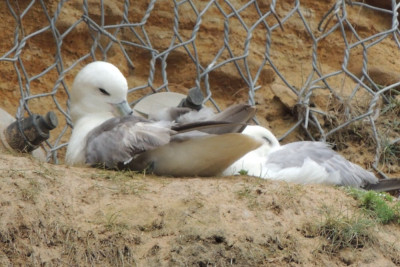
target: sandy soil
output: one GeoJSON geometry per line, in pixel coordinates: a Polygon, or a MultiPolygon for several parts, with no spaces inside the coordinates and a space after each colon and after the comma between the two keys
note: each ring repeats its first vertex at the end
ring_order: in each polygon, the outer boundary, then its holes
{"type": "MultiPolygon", "coordinates": [[[[342,189],[323,186],[305,186],[261,180],[247,177],[183,178],[178,179],[39,163],[27,156],[4,152],[0,154],[0,266],[30,265],[35,266],[124,266],[255,266],[259,265],[400,266],[400,232],[398,226],[374,224],[366,229],[368,233],[356,245],[333,247],[329,238],[314,230],[333,218],[354,222],[365,219],[354,200],[342,189]]],[[[298,16],[294,16],[284,24],[284,31],[274,31],[271,48],[272,61],[289,82],[298,89],[302,86],[310,69],[312,41],[298,16]]],[[[279,136],[285,132],[298,120],[290,104],[292,100],[281,88],[283,83],[267,65],[260,76],[260,87],[255,96],[259,119],[262,125],[269,127],[279,136]]],[[[345,129],[330,139],[343,156],[369,169],[375,157],[375,148],[369,126],[361,123],[345,129]]],[[[388,37],[368,51],[370,75],[377,83],[384,85],[399,81],[400,65],[393,59],[400,58],[400,51],[388,37]]],[[[210,83],[214,98],[222,108],[232,104],[247,101],[248,96],[245,84],[231,63],[210,74],[210,83]]],[[[27,73],[35,76],[54,62],[55,45],[51,31],[46,31],[36,37],[30,38],[21,54],[27,73]]],[[[223,41],[223,18],[217,8],[211,8],[200,29],[198,38],[199,60],[205,66],[211,62],[223,41]]],[[[148,79],[150,54],[145,50],[131,48],[127,50],[135,65],[134,71],[123,58],[121,50],[114,44],[107,55],[107,60],[117,65],[126,76],[130,87],[146,84],[148,79]]],[[[167,48],[172,34],[173,16],[171,1],[157,1],[146,28],[154,48],[161,51],[167,48]]],[[[169,87],[172,91],[185,93],[187,89],[194,86],[195,68],[182,48],[169,54],[167,68],[169,87]]],[[[20,96],[18,79],[12,62],[0,61],[0,107],[15,115],[20,96]]],[[[391,18],[378,13],[356,7],[348,7],[350,21],[361,36],[365,37],[390,28],[391,18]]],[[[89,51],[92,42],[87,42],[89,31],[82,22],[66,36],[61,47],[64,65],[68,67],[89,51]]],[[[343,62],[344,42],[340,32],[335,32],[318,45],[319,62],[326,73],[340,69],[343,62]]],[[[13,47],[14,34],[16,23],[4,2],[0,1],[1,38],[0,56],[13,47]]],[[[305,0],[300,3],[314,34],[318,37],[317,24],[335,1],[320,1],[305,0]]],[[[56,23],[59,33],[65,32],[82,14],[81,4],[70,0],[64,6],[56,23]]],[[[21,22],[27,35],[49,24],[41,6],[36,2],[21,22]]],[[[29,107],[34,112],[55,110],[61,124],[51,137],[53,142],[66,123],[51,97],[29,100],[29,107]]],[[[254,72],[262,59],[265,48],[265,30],[254,33],[248,64],[254,72]]],[[[392,126],[400,111],[398,107],[382,114],[376,126],[389,137],[399,136],[400,129],[392,126]]],[[[53,88],[59,74],[54,69],[42,77],[29,83],[32,95],[46,92],[53,88]]],[[[195,21],[193,15],[184,4],[180,10],[180,34],[189,40],[195,21]]],[[[106,24],[120,23],[122,16],[122,4],[105,0],[104,5],[107,12],[106,24]]],[[[242,53],[246,33],[236,20],[232,19],[236,36],[229,41],[234,53],[242,53]]],[[[333,113],[342,111],[330,102],[331,97],[322,90],[313,97],[315,105],[333,113]]],[[[399,156],[384,161],[379,167],[390,176],[400,177],[399,156]]],[[[329,79],[330,84],[346,96],[355,83],[341,76],[329,79]]],[[[361,72],[362,49],[357,48],[352,51],[349,69],[358,76],[361,72]]],[[[364,109],[370,99],[361,93],[352,104],[356,111],[364,109]]],[[[292,1],[279,1],[277,12],[282,17],[293,8],[292,1]]],[[[70,86],[74,76],[83,65],[92,60],[88,58],[65,75],[66,85],[70,86]]],[[[99,22],[99,1],[89,0],[91,18],[99,22]]],[[[62,108],[66,109],[66,94],[61,85],[55,97],[62,108]]],[[[131,10],[140,19],[147,8],[147,3],[137,3],[131,10]]],[[[303,131],[299,130],[285,138],[284,142],[308,138],[303,131]]],[[[254,10],[243,12],[243,20],[250,24],[255,21],[254,10]]],[[[49,13],[54,13],[58,1],[44,1],[49,13]]],[[[163,84],[158,65],[153,87],[163,84]]],[[[127,31],[121,33],[121,38],[129,40],[136,37],[127,31]]],[[[151,91],[147,89],[129,96],[131,100],[151,91]]],[[[332,127],[331,121],[320,118],[326,128],[332,127]]],[[[28,1],[19,1],[19,10],[24,10],[28,1]]],[[[68,129],[61,141],[66,143],[70,133],[68,129]]],[[[65,150],[61,149],[59,155],[62,164],[65,150]]],[[[268,10],[268,5],[259,5],[262,10],[268,10]]],[[[101,59],[100,50],[95,53],[101,59]]]]}
{"type": "Polygon", "coordinates": [[[398,227],[376,225],[368,228],[368,240],[360,242],[356,247],[342,248],[334,250],[329,246],[329,239],[309,234],[310,227],[317,227],[329,218],[360,220],[361,216],[355,200],[345,194],[342,189],[323,186],[303,186],[244,177],[208,178],[167,178],[127,173],[41,164],[30,158],[4,154],[0,158],[1,195],[0,200],[0,259],[3,266],[24,264],[36,266],[78,265],[115,266],[119,265],[148,266],[197,266],[316,265],[342,266],[351,265],[376,266],[392,266],[400,264],[398,240],[400,236],[398,227]]]}

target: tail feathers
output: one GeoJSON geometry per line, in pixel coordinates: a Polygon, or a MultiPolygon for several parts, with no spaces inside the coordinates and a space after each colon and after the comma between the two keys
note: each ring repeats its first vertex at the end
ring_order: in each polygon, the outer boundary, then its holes
{"type": "Polygon", "coordinates": [[[369,184],[363,187],[367,190],[372,190],[380,192],[384,192],[391,191],[400,190],[400,178],[393,178],[389,179],[383,179],[379,180],[379,182],[375,184],[369,184]]]}

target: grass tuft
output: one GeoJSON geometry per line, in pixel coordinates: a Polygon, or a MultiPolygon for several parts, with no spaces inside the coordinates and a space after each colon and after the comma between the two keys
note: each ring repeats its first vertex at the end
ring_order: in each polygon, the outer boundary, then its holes
{"type": "Polygon", "coordinates": [[[349,247],[358,248],[362,248],[372,239],[370,234],[369,229],[373,225],[372,221],[365,218],[355,217],[349,217],[331,217],[327,218],[323,224],[319,226],[318,230],[320,235],[326,237],[329,241],[330,245],[325,247],[325,249],[329,249],[331,251],[337,251],[341,249],[349,247]]]}
{"type": "Polygon", "coordinates": [[[382,150],[382,155],[380,159],[380,162],[385,165],[390,166],[399,166],[400,164],[400,143],[393,143],[390,139],[386,138],[383,138],[382,145],[383,149],[382,150]]]}
{"type": "Polygon", "coordinates": [[[366,191],[353,188],[348,188],[347,190],[348,194],[352,196],[361,203],[360,205],[368,215],[379,222],[383,224],[394,223],[400,224],[400,202],[396,202],[392,196],[386,193],[371,191],[366,191]]]}
{"type": "Polygon", "coordinates": [[[327,243],[321,246],[321,250],[330,254],[338,253],[341,249],[352,248],[357,249],[362,248],[371,243],[375,240],[371,228],[375,225],[374,221],[361,214],[343,214],[345,213],[334,214],[327,209],[325,212],[325,218],[319,223],[310,222],[304,225],[302,232],[305,237],[312,238],[319,236],[324,237],[327,243]]]}
{"type": "Polygon", "coordinates": [[[248,175],[248,170],[241,169],[239,172],[240,175],[248,175]]]}

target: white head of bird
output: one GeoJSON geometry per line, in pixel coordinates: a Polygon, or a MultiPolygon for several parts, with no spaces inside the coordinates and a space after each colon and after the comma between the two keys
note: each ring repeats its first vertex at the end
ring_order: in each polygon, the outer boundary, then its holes
{"type": "Polygon", "coordinates": [[[101,61],[96,61],[85,66],[76,76],[72,86],[70,94],[71,108],[71,119],[74,124],[80,119],[85,116],[97,114],[98,115],[109,118],[115,115],[122,115],[129,114],[132,112],[127,102],[127,95],[128,87],[126,79],[117,67],[109,63],[101,61]]]}
{"type": "Polygon", "coordinates": [[[270,131],[263,127],[256,125],[248,125],[242,132],[242,134],[245,134],[257,139],[261,141],[263,145],[261,146],[257,149],[250,152],[249,153],[255,154],[259,156],[266,156],[273,150],[279,147],[280,147],[279,141],[278,140],[270,131]]]}

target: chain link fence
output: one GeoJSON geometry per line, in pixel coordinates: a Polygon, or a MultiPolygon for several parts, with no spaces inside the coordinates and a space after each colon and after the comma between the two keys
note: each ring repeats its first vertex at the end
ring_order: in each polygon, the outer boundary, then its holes
{"type": "MultiPolygon", "coordinates": [[[[94,60],[112,61],[126,73],[131,74],[134,67],[137,79],[128,81],[131,87],[128,93],[136,98],[131,105],[147,94],[162,91],[173,91],[181,81],[177,78],[184,72],[191,80],[182,83],[185,88],[196,87],[206,95],[206,101],[219,109],[219,101],[216,97],[216,88],[211,80],[215,77],[222,79],[233,77],[248,93],[247,101],[253,105],[257,104],[258,90],[268,90],[278,83],[283,91],[276,94],[283,104],[290,108],[295,119],[281,139],[300,128],[312,139],[331,141],[333,136],[347,127],[367,129],[375,147],[375,160],[373,165],[376,169],[386,147],[399,147],[399,119],[391,115],[392,119],[383,126],[382,116],[393,114],[399,116],[399,93],[400,79],[379,80],[376,68],[371,72],[370,64],[379,45],[391,50],[393,57],[383,60],[399,62],[400,49],[398,12],[400,4],[393,0],[384,7],[378,7],[361,2],[338,0],[304,4],[299,1],[185,1],[108,1],[104,0],[62,1],[16,1],[6,0],[1,4],[4,32],[0,54],[3,80],[11,85],[6,89],[9,98],[18,91],[19,105],[16,114],[17,119],[37,111],[58,109],[59,120],[64,122],[46,145],[49,159],[57,163],[62,156],[60,149],[66,146],[71,129],[68,105],[68,89],[73,77],[82,66],[94,60]],[[360,17],[372,15],[387,19],[386,28],[356,23],[360,17]],[[172,72],[168,69],[184,60],[186,64],[172,72]],[[232,74],[221,78],[218,74],[223,73],[228,65],[232,74]],[[301,73],[299,80],[293,79],[293,73],[301,73]],[[333,60],[328,57],[336,51],[338,56],[333,60]],[[34,26],[27,21],[35,21],[34,26]],[[265,79],[269,75],[276,78],[265,79]]],[[[392,149],[397,157],[398,150],[392,149]]]]}

